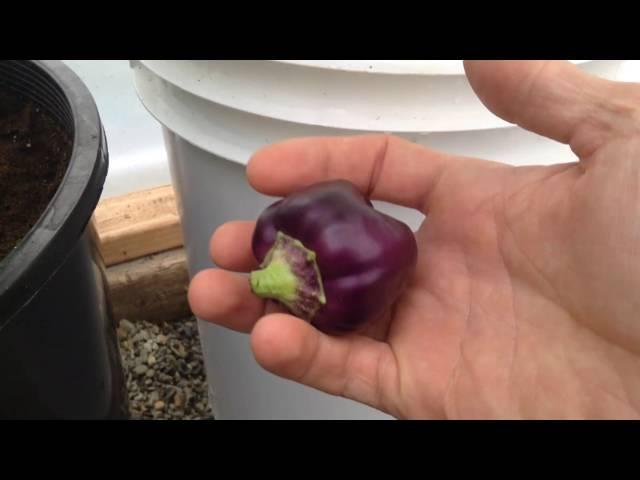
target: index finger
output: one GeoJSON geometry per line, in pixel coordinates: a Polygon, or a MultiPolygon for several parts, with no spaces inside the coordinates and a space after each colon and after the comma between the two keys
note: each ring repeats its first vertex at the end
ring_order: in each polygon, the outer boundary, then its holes
{"type": "Polygon", "coordinates": [[[267,195],[284,196],[295,190],[317,182],[335,179],[347,179],[369,198],[388,202],[423,211],[427,209],[431,194],[445,170],[465,162],[481,161],[438,152],[394,136],[384,135],[363,135],[348,137],[321,137],[294,139],[266,147],[254,155],[247,168],[248,181],[256,190],[267,195]]]}

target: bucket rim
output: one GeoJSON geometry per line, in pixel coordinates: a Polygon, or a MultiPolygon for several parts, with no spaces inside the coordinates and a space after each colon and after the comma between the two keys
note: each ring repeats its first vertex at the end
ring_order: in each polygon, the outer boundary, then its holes
{"type": "MultiPolygon", "coordinates": [[[[456,76],[465,75],[463,60],[270,60],[273,62],[323,70],[331,70],[372,74],[393,75],[407,75],[430,76],[451,75],[456,76]]],[[[592,61],[590,60],[568,60],[572,63],[579,65],[592,61]]]]}

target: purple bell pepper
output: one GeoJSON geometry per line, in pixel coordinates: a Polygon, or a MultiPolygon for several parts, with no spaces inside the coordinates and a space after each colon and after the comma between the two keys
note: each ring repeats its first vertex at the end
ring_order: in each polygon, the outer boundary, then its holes
{"type": "Polygon", "coordinates": [[[407,225],[375,209],[370,201],[348,181],[339,180],[319,183],[295,192],[269,206],[259,217],[252,241],[253,252],[261,267],[250,274],[251,290],[259,297],[275,300],[293,314],[309,322],[321,331],[331,334],[343,334],[356,331],[387,313],[407,285],[417,260],[417,244],[413,233],[407,225]]]}

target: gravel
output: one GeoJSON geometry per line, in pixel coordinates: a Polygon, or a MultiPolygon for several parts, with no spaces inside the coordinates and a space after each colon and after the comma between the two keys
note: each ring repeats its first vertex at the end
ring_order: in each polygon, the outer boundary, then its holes
{"type": "Polygon", "coordinates": [[[131,415],[133,419],[182,420],[214,420],[208,405],[207,385],[196,320],[192,318],[183,321],[157,324],[142,321],[132,322],[121,319],[118,330],[121,352],[127,377],[131,415]]]}

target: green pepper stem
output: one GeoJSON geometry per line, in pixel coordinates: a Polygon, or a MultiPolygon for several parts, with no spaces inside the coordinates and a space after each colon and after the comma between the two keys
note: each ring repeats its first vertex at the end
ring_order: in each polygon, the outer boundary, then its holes
{"type": "Polygon", "coordinates": [[[289,309],[296,316],[311,321],[321,306],[326,304],[326,300],[321,276],[316,260],[316,254],[304,246],[300,241],[281,232],[277,232],[276,240],[262,262],[260,270],[252,271],[249,278],[251,289],[258,297],[272,299],[278,301],[289,309]]]}
{"type": "Polygon", "coordinates": [[[298,287],[298,281],[287,262],[275,257],[265,268],[251,272],[250,279],[251,288],[255,294],[262,298],[269,298],[278,300],[286,304],[290,304],[296,300],[298,287]]]}

